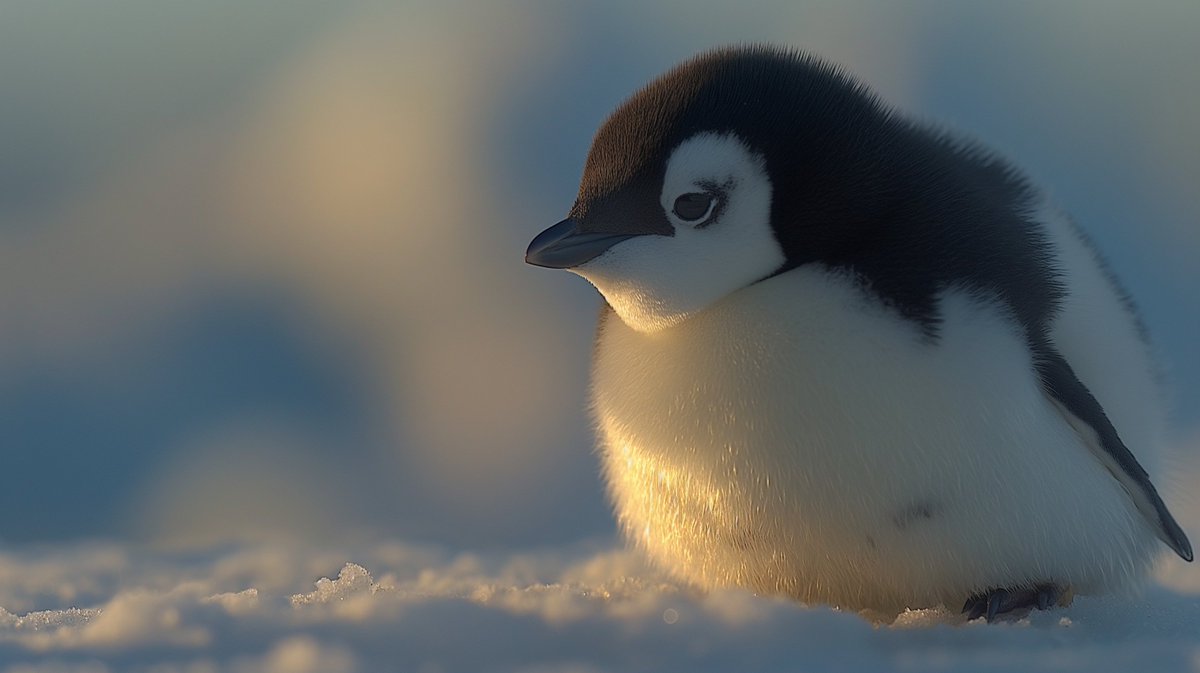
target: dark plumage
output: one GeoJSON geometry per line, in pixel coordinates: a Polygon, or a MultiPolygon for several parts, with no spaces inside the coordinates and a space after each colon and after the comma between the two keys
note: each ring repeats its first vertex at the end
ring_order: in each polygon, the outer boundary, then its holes
{"type": "Polygon", "coordinates": [[[657,202],[668,148],[701,131],[733,132],[766,159],[768,173],[776,178],[771,223],[789,259],[778,272],[817,261],[852,272],[864,286],[935,336],[939,319],[933,296],[949,285],[962,285],[1004,300],[1032,336],[1041,334],[1062,293],[1039,229],[1027,220],[1035,194],[1016,169],[981,148],[910,122],[881,103],[870,91],[835,66],[796,51],[758,46],[714,51],[692,59],[659,77],[622,104],[598,131],[584,171],[581,191],[571,213],[583,230],[619,231],[621,227],[659,223],[663,235],[673,235],[657,202]]]}
{"type": "Polygon", "coordinates": [[[533,239],[526,261],[579,273],[596,286],[613,310],[602,313],[593,366],[593,404],[601,431],[606,474],[625,532],[682,575],[709,586],[736,585],[854,606],[919,606],[965,598],[967,615],[992,617],[1022,607],[1045,608],[1069,596],[1074,585],[1093,592],[1120,586],[1144,569],[1158,538],[1190,562],[1191,545],[1122,435],[1150,454],[1159,438],[1154,370],[1137,313],[1085,237],[1017,169],[985,149],[899,115],[840,69],[802,53],[764,45],[707,52],[667,72],[620,105],[597,132],[570,216],[533,239]],[[883,556],[897,563],[892,572],[878,572],[883,556]]]}

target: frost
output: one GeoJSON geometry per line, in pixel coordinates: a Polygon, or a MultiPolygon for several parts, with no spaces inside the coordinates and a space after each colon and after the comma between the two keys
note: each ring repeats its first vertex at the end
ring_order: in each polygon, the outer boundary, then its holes
{"type": "Polygon", "coordinates": [[[756,670],[1026,670],[1149,671],[1194,669],[1199,646],[1200,600],[1188,589],[1198,585],[1195,568],[1166,567],[1161,582],[1137,596],[1079,597],[1070,609],[1038,613],[1002,624],[967,623],[952,609],[911,610],[895,616],[850,613],[730,590],[704,593],[676,584],[646,566],[631,552],[590,546],[511,555],[448,554],[392,541],[367,548],[309,549],[267,543],[237,547],[186,561],[150,552],[79,546],[6,557],[6,600],[31,610],[0,609],[0,671],[7,673],[103,673],[125,671],[163,673],[280,673],[380,671],[545,671],[756,670]],[[78,595],[96,598],[76,605],[50,607],[62,597],[52,588],[71,583],[78,595]]]}
{"type": "Polygon", "coordinates": [[[292,596],[290,600],[293,606],[297,606],[318,603],[327,603],[334,600],[344,600],[358,594],[371,593],[377,590],[368,571],[358,564],[347,563],[340,572],[336,580],[322,578],[316,582],[316,590],[310,593],[292,596]]]}
{"type": "Polygon", "coordinates": [[[242,591],[222,593],[207,597],[201,602],[217,604],[221,606],[228,612],[235,615],[248,613],[259,606],[258,590],[253,588],[242,591]]]}

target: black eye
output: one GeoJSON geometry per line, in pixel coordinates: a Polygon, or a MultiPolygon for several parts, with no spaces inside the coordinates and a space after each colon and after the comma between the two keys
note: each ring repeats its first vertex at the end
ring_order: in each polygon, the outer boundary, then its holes
{"type": "Polygon", "coordinates": [[[674,202],[673,211],[675,215],[685,222],[697,222],[707,218],[713,210],[716,202],[716,196],[710,193],[699,192],[697,193],[686,193],[678,197],[674,202]]]}

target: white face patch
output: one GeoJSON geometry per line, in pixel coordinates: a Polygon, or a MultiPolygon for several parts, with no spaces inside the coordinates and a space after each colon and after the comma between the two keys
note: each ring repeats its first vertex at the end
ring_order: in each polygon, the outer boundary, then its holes
{"type": "Polygon", "coordinates": [[[771,274],[785,262],[785,256],[770,227],[772,188],[762,157],[750,151],[741,140],[731,134],[703,133],[687,139],[671,152],[659,202],[676,232],[672,237],[656,235],[637,236],[618,244],[591,261],[570,270],[591,281],[626,324],[639,332],[652,333],[676,324],[727,295],[771,274]],[[716,199],[712,208],[689,221],[674,213],[677,198],[686,194],[710,194],[716,199]]]}

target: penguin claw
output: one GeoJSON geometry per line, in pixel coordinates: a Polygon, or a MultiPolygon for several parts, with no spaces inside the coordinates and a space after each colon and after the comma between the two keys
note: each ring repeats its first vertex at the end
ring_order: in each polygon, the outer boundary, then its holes
{"type": "Polygon", "coordinates": [[[1035,608],[1041,610],[1046,610],[1059,603],[1064,595],[1063,589],[1050,583],[1026,589],[1013,589],[995,588],[970,597],[963,605],[962,611],[969,621],[984,617],[988,623],[994,623],[998,617],[1017,610],[1035,608]]]}
{"type": "MultiPolygon", "coordinates": [[[[1001,606],[1007,604],[1009,597],[1009,592],[1003,589],[998,589],[989,595],[987,603],[987,619],[988,623],[992,623],[1000,612],[1001,606]]],[[[1006,607],[1005,612],[1009,609],[1006,607]]]]}
{"type": "Polygon", "coordinates": [[[1057,602],[1060,594],[1056,587],[1048,587],[1044,586],[1038,589],[1036,598],[1037,602],[1037,608],[1040,610],[1047,610],[1053,603],[1057,602]]]}

